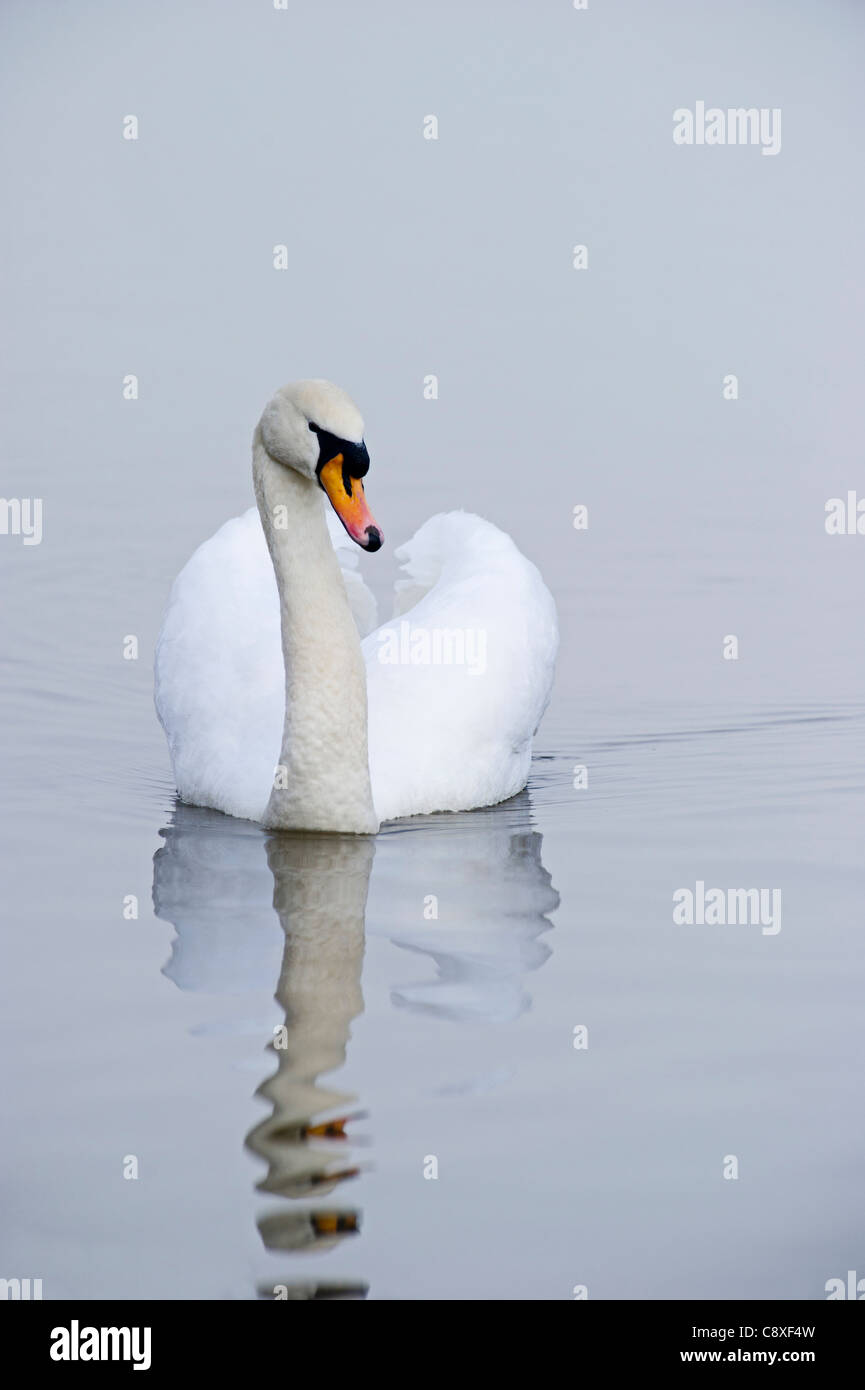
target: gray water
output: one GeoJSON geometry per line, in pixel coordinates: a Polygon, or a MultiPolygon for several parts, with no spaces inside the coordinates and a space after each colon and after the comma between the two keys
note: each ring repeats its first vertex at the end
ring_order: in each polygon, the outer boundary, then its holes
{"type": "Polygon", "coordinates": [[[269,7],[165,2],[134,11],[100,2],[49,8],[7,2],[2,15],[3,169],[11,210],[0,226],[5,301],[1,494],[44,499],[42,544],[0,534],[2,693],[3,1113],[1,1277],[42,1278],[45,1298],[256,1298],[282,1284],[294,1296],[467,1299],[675,1298],[823,1298],[827,1279],[865,1270],[862,1171],[863,537],[825,534],[825,501],[865,487],[858,113],[865,19],[852,3],[495,5],[269,7]],[[150,657],[169,584],[195,545],[251,502],[249,435],[265,400],[285,379],[329,375],[361,403],[372,459],[367,491],[390,544],[360,563],[387,617],[395,547],[431,512],[462,505],[500,524],[541,568],[560,609],[562,656],[527,791],[503,807],[394,824],[372,841],[281,835],[176,802],[166,748],[152,709],[150,657]],[[671,111],[698,101],[783,108],[783,149],[674,147],[671,111]],[[672,894],[696,886],[781,889],[782,925],[677,925],[672,894]],[[574,243],[589,245],[589,270],[570,268],[574,243]],[[289,246],[289,271],[271,268],[276,243],[289,246]],[[140,117],[139,141],[121,139],[128,113],[140,117]],[[422,139],[426,114],[439,115],[439,141],[422,139]],[[439,375],[439,400],[422,398],[425,374],[439,375]],[[139,400],[122,399],[126,374],[139,376],[139,400]],[[729,372],[739,375],[739,400],[721,395],[729,372]],[[589,506],[588,530],[571,525],[578,503],[589,506]]]}

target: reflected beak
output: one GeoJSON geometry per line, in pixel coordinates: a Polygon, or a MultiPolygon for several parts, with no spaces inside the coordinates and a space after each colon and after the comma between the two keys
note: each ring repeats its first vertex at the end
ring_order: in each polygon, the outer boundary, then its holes
{"type": "Polygon", "coordinates": [[[380,549],[383,543],[383,537],[366,503],[362,479],[350,477],[344,467],[343,454],[338,454],[320,468],[318,476],[321,484],[349,536],[360,546],[371,553],[380,549]]]}

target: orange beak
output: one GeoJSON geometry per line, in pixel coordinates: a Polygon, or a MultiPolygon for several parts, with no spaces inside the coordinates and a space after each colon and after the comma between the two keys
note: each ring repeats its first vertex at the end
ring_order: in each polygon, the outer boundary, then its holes
{"type": "Polygon", "coordinates": [[[350,537],[360,546],[371,553],[380,549],[383,543],[383,537],[367,504],[361,479],[351,477],[345,472],[343,456],[340,452],[319,470],[319,479],[336,513],[350,537]]]}

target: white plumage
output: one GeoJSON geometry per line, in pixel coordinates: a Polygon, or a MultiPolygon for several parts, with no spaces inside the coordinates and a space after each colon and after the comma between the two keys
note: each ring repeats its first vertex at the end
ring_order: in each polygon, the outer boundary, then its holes
{"type": "MultiPolygon", "coordinates": [[[[532,738],[549,698],[557,646],[555,604],[539,573],[504,532],[477,516],[459,512],[434,516],[396,553],[405,573],[397,588],[397,605],[418,594],[418,602],[375,630],[376,602],[359,574],[357,553],[334,517],[326,517],[365,655],[369,707],[369,756],[374,806],[381,822],[422,812],[463,810],[500,802],[525,787],[530,766],[532,738]],[[388,655],[406,656],[406,644],[420,664],[390,663],[388,655]],[[461,639],[464,664],[443,664],[449,652],[459,658],[461,639]],[[434,665],[436,632],[441,663],[434,665]]],[[[156,652],[156,704],[169,741],[178,792],[183,800],[258,821],[267,803],[279,754],[285,702],[279,607],[275,575],[256,508],[228,522],[195,551],[173,585],[156,652]]]]}

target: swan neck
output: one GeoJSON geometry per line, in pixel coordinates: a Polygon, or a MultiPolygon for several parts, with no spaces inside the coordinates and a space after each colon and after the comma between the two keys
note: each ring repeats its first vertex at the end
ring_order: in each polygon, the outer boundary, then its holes
{"type": "Polygon", "coordinates": [[[366,675],[359,637],[325,519],[324,495],[316,482],[277,462],[268,454],[257,430],[253,447],[253,472],[257,504],[275,572],[279,596],[286,702],[281,752],[263,822],[270,828],[372,833],[379,828],[372,801],[368,760],[366,675]]]}

